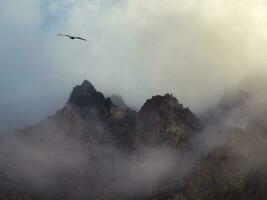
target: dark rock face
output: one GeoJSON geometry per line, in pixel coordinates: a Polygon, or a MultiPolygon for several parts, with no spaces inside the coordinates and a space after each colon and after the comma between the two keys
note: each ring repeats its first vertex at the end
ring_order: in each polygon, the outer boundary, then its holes
{"type": "Polygon", "coordinates": [[[172,193],[172,197],[161,199],[175,200],[177,194],[183,196],[189,200],[212,200],[216,199],[223,200],[234,200],[238,199],[243,200],[257,200],[266,199],[267,193],[267,161],[266,157],[267,149],[267,130],[266,115],[267,117],[266,100],[263,96],[257,96],[257,91],[247,92],[240,92],[232,93],[223,98],[219,104],[217,109],[213,110],[206,115],[211,119],[206,118],[208,125],[218,125],[225,129],[220,131],[226,131],[224,141],[206,156],[195,164],[193,169],[190,174],[185,180],[185,184],[182,189],[172,193]],[[227,124],[235,122],[233,127],[229,128],[227,124]],[[225,123],[226,125],[220,126],[225,123]]]}
{"type": "MultiPolygon", "coordinates": [[[[102,93],[97,91],[89,81],[84,81],[81,85],[74,87],[66,106],[59,111],[55,115],[36,125],[27,129],[18,131],[13,135],[0,140],[0,200],[86,200],[90,199],[107,200],[225,200],[261,200],[266,199],[267,193],[267,147],[267,125],[266,121],[267,111],[266,106],[260,104],[253,109],[258,112],[249,112],[249,121],[244,128],[232,128],[227,135],[225,142],[197,160],[190,174],[181,180],[183,184],[170,176],[177,175],[167,173],[163,180],[157,175],[166,169],[169,155],[157,151],[142,164],[142,148],[153,147],[167,147],[173,150],[181,156],[186,152],[185,158],[192,156],[191,147],[192,137],[197,136],[205,128],[197,117],[188,108],[184,108],[175,97],[169,94],[162,96],[154,96],[145,102],[140,111],[136,112],[126,107],[122,99],[106,98],[102,93]],[[150,183],[151,179],[156,182],[156,186],[150,183]],[[163,158],[168,157],[160,162],[154,162],[163,158]],[[146,169],[149,164],[152,168],[146,169]],[[159,171],[155,170],[162,165],[159,171]]],[[[219,106],[219,112],[209,112],[203,119],[209,121],[204,125],[222,124],[228,116],[232,114],[235,109],[239,110],[248,103],[249,99],[246,93],[241,93],[235,96],[224,99],[219,106]]],[[[183,164],[179,161],[177,167],[183,164]]]]}
{"type": "Polygon", "coordinates": [[[179,104],[178,100],[170,94],[167,94],[163,96],[155,96],[148,100],[146,102],[141,109],[138,116],[138,129],[145,133],[143,136],[146,137],[145,140],[153,140],[157,143],[161,143],[165,142],[170,145],[178,147],[180,145],[186,142],[191,137],[193,133],[201,130],[201,123],[197,118],[188,108],[184,108],[182,104],[179,104]]]}
{"type": "Polygon", "coordinates": [[[195,131],[201,129],[201,124],[197,117],[191,112],[189,108],[184,108],[182,104],[179,104],[178,100],[176,98],[169,94],[165,94],[164,96],[155,96],[148,100],[146,102],[143,106],[140,111],[140,117],[145,118],[147,117],[150,118],[150,121],[154,121],[153,117],[166,119],[168,121],[176,121],[181,123],[181,125],[184,124],[188,129],[195,130],[195,131]]]}
{"type": "Polygon", "coordinates": [[[110,99],[111,98],[105,98],[103,94],[97,91],[94,87],[89,81],[85,80],[81,85],[75,87],[72,92],[69,99],[68,104],[74,105],[76,106],[88,114],[92,114],[93,110],[97,112],[94,114],[98,114],[101,117],[109,117],[110,115],[110,110],[113,105],[110,99]]]}
{"type": "Polygon", "coordinates": [[[105,127],[105,132],[116,139],[113,139],[124,146],[130,146],[134,144],[132,143],[149,142],[154,145],[163,143],[177,147],[182,144],[183,144],[191,137],[193,133],[201,130],[201,123],[197,118],[188,108],[184,108],[182,104],[180,104],[176,98],[169,94],[162,96],[155,96],[148,100],[146,102],[138,113],[126,107],[122,99],[116,96],[115,101],[119,106],[113,104],[110,98],[105,98],[103,94],[97,91],[89,81],[84,81],[81,86],[76,86],[73,90],[67,105],[62,111],[66,113],[58,116],[61,117],[66,118],[66,116],[73,117],[78,114],[79,116],[77,121],[80,122],[80,118],[86,118],[86,120],[93,118],[100,120],[102,125],[105,127]],[[74,110],[76,111],[74,113],[70,112],[74,110]]]}
{"type": "Polygon", "coordinates": [[[178,103],[177,99],[170,95],[153,97],[145,103],[140,112],[136,112],[126,107],[124,103],[117,106],[113,104],[110,98],[105,98],[103,94],[97,91],[89,81],[85,81],[80,85],[74,87],[66,106],[51,117],[41,123],[27,129],[19,131],[13,136],[0,141],[0,160],[8,165],[0,165],[0,200],[11,200],[15,199],[26,200],[62,200],[113,199],[148,199],[149,194],[125,192],[124,186],[116,182],[118,178],[129,187],[135,187],[142,191],[142,185],[146,180],[140,181],[133,176],[128,174],[127,170],[134,171],[130,163],[139,161],[142,157],[136,150],[140,147],[152,146],[169,145],[175,148],[186,143],[187,140],[201,128],[200,122],[192,112],[178,103]],[[126,166],[119,171],[121,165],[126,166]]]}
{"type": "Polygon", "coordinates": [[[266,179],[267,175],[266,171],[267,163],[267,159],[261,152],[266,152],[267,139],[266,135],[262,135],[262,133],[254,133],[252,134],[247,130],[234,129],[229,135],[225,144],[211,152],[208,157],[198,162],[195,167],[192,173],[188,178],[184,190],[189,199],[198,200],[227,199],[232,200],[237,199],[248,200],[253,199],[257,200],[264,199],[267,194],[267,183],[266,179]]]}

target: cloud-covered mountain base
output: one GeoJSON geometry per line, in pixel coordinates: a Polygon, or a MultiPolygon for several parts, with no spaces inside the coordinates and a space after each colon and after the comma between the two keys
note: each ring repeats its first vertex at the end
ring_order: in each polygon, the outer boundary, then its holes
{"type": "Polygon", "coordinates": [[[128,108],[121,98],[117,94],[111,98],[107,98],[100,92],[96,90],[90,82],[86,81],[74,88],[66,105],[54,115],[42,122],[26,129],[16,131],[12,134],[1,139],[0,150],[0,200],[45,200],[122,199],[184,200],[235,199],[251,199],[262,200],[266,196],[267,182],[266,159],[267,147],[266,126],[265,119],[267,114],[264,87],[255,84],[250,80],[246,80],[238,90],[231,92],[223,98],[220,104],[201,115],[199,120],[188,108],[184,108],[175,97],[169,94],[162,96],[155,96],[145,102],[141,109],[137,112],[128,108]]]}

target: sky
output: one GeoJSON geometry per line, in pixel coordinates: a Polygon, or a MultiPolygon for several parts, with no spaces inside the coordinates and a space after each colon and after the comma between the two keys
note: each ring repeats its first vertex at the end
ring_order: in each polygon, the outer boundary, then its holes
{"type": "Polygon", "coordinates": [[[20,128],[39,121],[52,114],[64,105],[73,87],[86,79],[93,83],[98,90],[103,92],[107,96],[116,93],[121,95],[130,106],[139,107],[152,95],[170,93],[177,97],[180,102],[189,107],[195,112],[203,111],[212,104],[216,104],[224,92],[233,88],[246,77],[255,72],[266,73],[267,33],[267,1],[263,0],[185,0],[171,0],[167,1],[157,0],[25,0],[21,2],[13,0],[6,1],[0,0],[0,35],[1,39],[0,52],[0,131],[12,128],[20,128]],[[88,42],[74,41],[59,37],[57,33],[67,33],[87,38],[88,42]]]}

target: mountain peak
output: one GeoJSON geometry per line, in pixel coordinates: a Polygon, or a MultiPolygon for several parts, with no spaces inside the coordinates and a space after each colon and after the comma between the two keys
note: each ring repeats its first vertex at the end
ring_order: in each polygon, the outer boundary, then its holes
{"type": "Polygon", "coordinates": [[[168,93],[163,96],[159,95],[154,96],[150,99],[147,100],[141,109],[140,113],[154,110],[159,110],[157,109],[164,110],[169,110],[174,108],[179,109],[183,109],[183,105],[178,102],[177,98],[175,98],[172,94],[168,94],[168,93]]]}
{"type": "Polygon", "coordinates": [[[93,99],[95,99],[95,97],[99,95],[96,94],[98,93],[95,88],[88,80],[84,80],[82,84],[74,87],[69,99],[68,103],[71,104],[73,104],[79,107],[85,106],[90,104],[93,99]]]}
{"type": "Polygon", "coordinates": [[[82,84],[74,87],[72,92],[68,101],[68,104],[74,105],[83,110],[89,113],[93,109],[98,112],[103,114],[100,115],[108,116],[110,112],[110,109],[113,105],[109,97],[106,99],[102,93],[97,91],[93,85],[87,80],[84,80],[82,84]]]}
{"type": "Polygon", "coordinates": [[[84,93],[93,94],[97,93],[97,91],[93,85],[92,83],[87,80],[84,80],[80,86],[78,86],[80,90],[84,92],[84,93]]]}
{"type": "Polygon", "coordinates": [[[162,128],[166,126],[166,122],[174,123],[178,126],[182,126],[187,128],[193,131],[197,131],[201,129],[201,124],[197,117],[193,114],[189,108],[182,107],[184,106],[178,102],[177,98],[176,98],[171,94],[166,94],[163,96],[157,95],[146,101],[146,102],[141,109],[139,113],[142,120],[146,122],[144,126],[153,128],[154,129],[158,127],[158,131],[165,128],[162,128]]]}

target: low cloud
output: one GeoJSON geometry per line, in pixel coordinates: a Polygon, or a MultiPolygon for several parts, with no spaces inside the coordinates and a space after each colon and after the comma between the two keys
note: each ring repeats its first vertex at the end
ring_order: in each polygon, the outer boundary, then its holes
{"type": "Polygon", "coordinates": [[[146,0],[108,1],[97,0],[89,1],[82,0],[78,1],[37,1],[27,0],[21,5],[15,1],[1,2],[1,16],[0,25],[3,29],[0,34],[1,38],[5,38],[1,46],[0,51],[3,58],[0,63],[1,67],[0,105],[1,111],[8,117],[0,116],[1,127],[22,127],[39,120],[52,113],[63,105],[71,88],[84,79],[88,79],[107,95],[114,93],[121,94],[128,104],[135,107],[141,106],[146,99],[154,94],[173,93],[184,104],[197,112],[202,111],[219,100],[225,90],[235,87],[243,78],[260,68],[266,75],[265,67],[266,63],[266,27],[266,3],[261,0],[234,1],[230,0],[216,1],[205,0],[201,4],[195,0],[179,0],[168,2],[146,0]],[[67,33],[82,36],[88,39],[88,43],[68,40],[58,37],[57,33],[67,33]],[[36,105],[33,110],[31,105],[36,105]]]}

